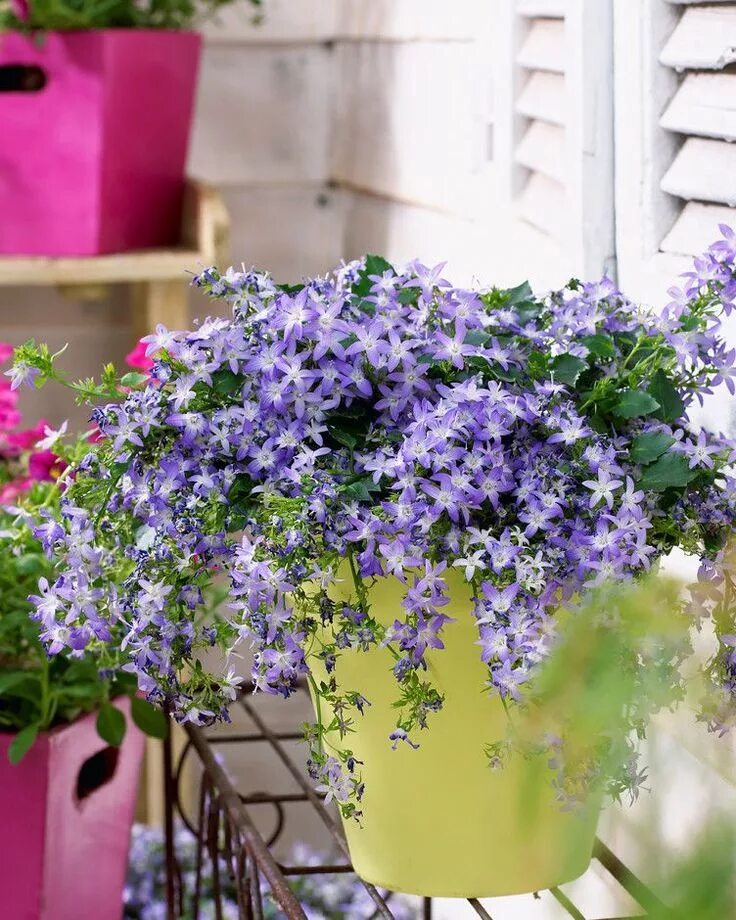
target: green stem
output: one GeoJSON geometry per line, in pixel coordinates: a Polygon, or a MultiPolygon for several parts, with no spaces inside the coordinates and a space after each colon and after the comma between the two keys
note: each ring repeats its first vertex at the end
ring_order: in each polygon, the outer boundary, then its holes
{"type": "Polygon", "coordinates": [[[48,728],[50,723],[49,721],[50,711],[49,677],[50,665],[47,656],[44,654],[40,662],[41,678],[41,686],[40,717],[39,722],[42,730],[48,728]]]}
{"type": "Polygon", "coordinates": [[[316,719],[318,730],[318,741],[320,753],[324,755],[324,735],[325,731],[322,719],[321,702],[321,697],[319,689],[311,673],[308,673],[307,678],[314,698],[316,715],[316,719]]]}
{"type": "Polygon", "coordinates": [[[362,579],[357,570],[354,559],[352,548],[348,548],[347,556],[359,602],[363,608],[363,612],[367,612],[367,594],[362,579]]]}
{"type": "MultiPolygon", "coordinates": [[[[352,548],[348,548],[347,556],[353,579],[354,584],[357,595],[364,612],[367,612],[369,607],[366,590],[363,581],[356,568],[353,556],[352,548]]],[[[395,660],[399,659],[400,655],[390,643],[386,643],[384,647],[388,650],[395,660]]]]}

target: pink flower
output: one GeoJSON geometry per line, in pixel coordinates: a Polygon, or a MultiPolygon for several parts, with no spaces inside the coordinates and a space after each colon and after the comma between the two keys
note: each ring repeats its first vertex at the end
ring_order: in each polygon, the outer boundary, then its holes
{"type": "MultiPolygon", "coordinates": [[[[48,425],[47,421],[42,418],[34,427],[16,432],[8,432],[6,436],[7,442],[10,447],[14,448],[19,452],[29,450],[35,446],[37,442],[44,437],[45,429],[48,425]]],[[[19,415],[18,421],[21,420],[19,415]]]]}
{"type": "Polygon", "coordinates": [[[20,423],[22,417],[20,412],[14,409],[6,407],[0,403],[0,440],[10,445],[10,439],[16,435],[8,430],[20,423]]]}
{"type": "Polygon", "coordinates": [[[13,504],[21,494],[29,490],[33,481],[29,478],[24,479],[18,479],[0,486],[0,505],[13,504]]]}
{"type": "Polygon", "coordinates": [[[6,342],[0,342],[0,364],[5,363],[13,354],[14,349],[12,345],[6,342]]]}
{"type": "Polygon", "coordinates": [[[51,451],[46,450],[32,453],[29,458],[28,466],[30,479],[34,481],[53,481],[59,478],[61,474],[66,467],[66,463],[51,451]]]}
{"type": "Polygon", "coordinates": [[[10,381],[0,378],[0,403],[9,406],[16,406],[19,397],[17,392],[13,390],[10,381]]]}
{"type": "Polygon", "coordinates": [[[28,0],[10,0],[10,5],[11,9],[18,19],[25,21],[29,18],[30,8],[28,0]]]}
{"type": "Polygon", "coordinates": [[[133,350],[127,354],[125,359],[127,364],[133,368],[142,371],[149,371],[153,365],[153,359],[146,354],[146,345],[140,340],[133,350]]]}
{"type": "MultiPolygon", "coordinates": [[[[12,390],[10,382],[6,380],[0,380],[0,439],[2,438],[2,434],[18,425],[21,420],[21,413],[17,410],[18,396],[17,392],[12,390]]],[[[0,357],[3,352],[4,343],[0,343],[0,357]]]]}

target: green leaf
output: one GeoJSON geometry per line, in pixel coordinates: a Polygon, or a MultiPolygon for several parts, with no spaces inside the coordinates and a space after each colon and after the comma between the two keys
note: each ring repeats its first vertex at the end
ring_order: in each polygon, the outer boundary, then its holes
{"type": "Polygon", "coordinates": [[[372,493],[380,491],[380,486],[369,476],[360,479],[345,486],[342,490],[342,494],[348,498],[363,501],[370,501],[372,498],[372,493]]]}
{"type": "Polygon", "coordinates": [[[583,337],[583,341],[590,353],[598,357],[605,358],[612,358],[615,354],[615,349],[614,342],[611,336],[604,334],[595,334],[583,337]]]}
{"type": "Polygon", "coordinates": [[[241,375],[235,374],[228,369],[222,369],[213,374],[213,389],[218,395],[225,396],[233,395],[241,389],[244,379],[241,375]]]}
{"type": "Polygon", "coordinates": [[[512,306],[528,301],[533,297],[533,293],[528,281],[525,281],[515,287],[502,292],[505,296],[505,304],[512,306]]]}
{"type": "Polygon", "coordinates": [[[527,360],[525,370],[532,379],[536,380],[540,380],[546,377],[549,371],[549,362],[546,354],[541,351],[532,351],[527,360]]]}
{"type": "Polygon", "coordinates": [[[381,275],[386,272],[389,271],[395,274],[395,268],[384,257],[374,254],[370,254],[366,256],[365,269],[366,275],[381,275]]]}
{"type": "Polygon", "coordinates": [[[668,488],[685,486],[697,475],[695,470],[690,469],[686,457],[681,454],[669,452],[661,456],[657,461],[647,468],[639,481],[639,485],[643,488],[655,491],[662,491],[668,488]]]}
{"type": "Polygon", "coordinates": [[[648,464],[655,460],[659,457],[675,442],[675,438],[663,432],[650,432],[639,435],[635,438],[630,451],[631,459],[635,462],[642,464],[648,464]]]}
{"type": "Polygon", "coordinates": [[[487,343],[491,339],[491,335],[479,329],[473,329],[466,333],[463,344],[477,346],[481,346],[487,343]]]}
{"type": "Polygon", "coordinates": [[[517,304],[513,308],[517,315],[518,321],[522,326],[538,318],[541,311],[541,305],[535,301],[524,301],[517,304]]]}
{"type": "Polygon", "coordinates": [[[162,740],[168,736],[169,722],[163,711],[140,697],[133,696],[131,700],[131,712],[134,723],[148,736],[162,740]]]}
{"type": "Polygon", "coordinates": [[[68,700],[86,700],[90,702],[98,700],[101,694],[102,687],[98,679],[97,683],[64,686],[60,686],[53,694],[61,701],[68,700]]]}
{"type": "Polygon", "coordinates": [[[358,443],[358,439],[348,432],[328,425],[328,430],[331,437],[340,444],[350,449],[354,449],[358,443]]]}
{"type": "Polygon", "coordinates": [[[228,493],[228,500],[231,505],[242,501],[250,496],[254,485],[249,476],[245,475],[239,475],[234,481],[228,493]]]}
{"type": "Polygon", "coordinates": [[[121,377],[120,382],[122,386],[129,387],[137,387],[144,383],[148,380],[148,375],[137,372],[129,372],[121,377]]]}
{"type": "Polygon", "coordinates": [[[27,726],[18,732],[8,748],[8,759],[12,765],[18,764],[32,747],[39,733],[40,727],[38,723],[34,723],[27,726]]]}
{"type": "Polygon", "coordinates": [[[623,418],[634,418],[651,414],[661,407],[656,399],[647,392],[636,390],[628,390],[623,392],[621,397],[617,404],[613,407],[613,412],[623,418]]]}
{"type": "Polygon", "coordinates": [[[594,415],[588,415],[586,420],[588,425],[596,432],[600,434],[609,434],[610,429],[604,418],[596,414],[594,415]]]}
{"type": "Polygon", "coordinates": [[[29,680],[38,680],[38,677],[32,672],[22,671],[13,671],[0,674],[0,697],[9,690],[18,685],[24,683],[29,680]]]}
{"type": "Polygon", "coordinates": [[[398,298],[399,303],[404,304],[409,304],[416,303],[421,292],[418,287],[414,287],[410,288],[404,288],[399,291],[398,298]]]}
{"type": "Polygon", "coordinates": [[[564,354],[555,358],[551,368],[555,381],[569,386],[574,387],[580,374],[588,367],[587,362],[580,358],[569,354],[564,354]]]}
{"type": "Polygon", "coordinates": [[[685,405],[675,387],[665,373],[660,368],[655,375],[653,380],[648,389],[649,394],[658,402],[660,409],[655,415],[663,421],[670,422],[679,419],[685,413],[685,405]]]}
{"type": "Polygon", "coordinates": [[[17,572],[23,575],[28,575],[39,574],[46,569],[46,561],[42,559],[36,554],[29,553],[15,557],[14,566],[17,572]]]}
{"type": "Polygon", "coordinates": [[[110,703],[106,702],[101,707],[97,715],[96,726],[99,736],[110,745],[118,748],[122,742],[125,735],[126,727],[125,717],[122,712],[110,703]]]}

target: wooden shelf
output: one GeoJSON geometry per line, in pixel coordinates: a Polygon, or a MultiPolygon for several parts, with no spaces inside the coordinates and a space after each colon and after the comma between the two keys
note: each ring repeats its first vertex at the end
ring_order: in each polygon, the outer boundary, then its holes
{"type": "Polygon", "coordinates": [[[56,286],[71,299],[98,301],[106,298],[108,285],[129,284],[133,331],[136,339],[150,331],[160,322],[172,329],[188,328],[189,322],[189,281],[192,274],[204,267],[215,264],[224,265],[229,260],[229,220],[226,208],[216,189],[198,181],[188,180],[185,192],[182,219],[181,246],[167,249],[155,249],[89,257],[55,258],[32,256],[0,256],[0,286],[56,286]]]}
{"type": "Polygon", "coordinates": [[[42,286],[91,285],[181,279],[186,270],[193,270],[202,260],[200,251],[185,249],[134,251],[119,255],[52,259],[43,257],[0,258],[0,285],[29,285],[42,286]]]}
{"type": "Polygon", "coordinates": [[[185,281],[188,272],[192,272],[203,266],[224,262],[227,258],[229,223],[227,213],[219,193],[212,187],[190,179],[186,186],[182,228],[182,247],[166,249],[155,249],[89,257],[55,258],[32,256],[0,256],[0,285],[72,286],[161,281],[185,281]]]}

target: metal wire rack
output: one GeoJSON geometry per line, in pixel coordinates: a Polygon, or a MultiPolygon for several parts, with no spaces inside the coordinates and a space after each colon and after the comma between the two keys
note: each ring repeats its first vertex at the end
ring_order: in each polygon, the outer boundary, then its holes
{"type": "MultiPolygon", "coordinates": [[[[189,724],[185,726],[187,741],[175,759],[170,738],[164,744],[165,820],[167,881],[167,920],[177,920],[184,916],[200,920],[204,871],[207,863],[212,875],[210,896],[214,902],[215,920],[224,920],[223,903],[225,888],[236,891],[240,920],[262,920],[266,916],[264,894],[286,920],[306,920],[307,916],[289,880],[299,876],[354,873],[337,813],[325,805],[301,766],[287,749],[290,742],[301,740],[302,732],[274,730],[260,709],[258,699],[246,690],[237,700],[256,730],[238,734],[209,733],[189,724]],[[288,771],[298,792],[240,794],[214,751],[220,745],[268,744],[270,755],[288,771]],[[339,862],[316,865],[283,865],[271,852],[285,829],[289,806],[305,802],[320,819],[341,856],[339,862]],[[177,860],[175,836],[176,820],[181,820],[198,840],[194,885],[186,891],[177,860]],[[182,794],[182,777],[186,761],[196,757],[201,770],[196,817],[187,813],[182,794]],[[259,831],[252,814],[254,807],[267,804],[275,809],[276,826],[267,837],[259,831]]],[[[633,916],[644,917],[663,908],[658,898],[603,842],[597,839],[593,857],[642,908],[633,916]]],[[[374,905],[373,918],[392,918],[391,894],[357,878],[374,905]]],[[[587,920],[583,913],[560,888],[549,891],[571,918],[587,920]]],[[[494,918],[478,899],[467,899],[468,917],[494,918]]],[[[423,898],[419,912],[423,920],[433,919],[433,898],[423,898]]]]}

